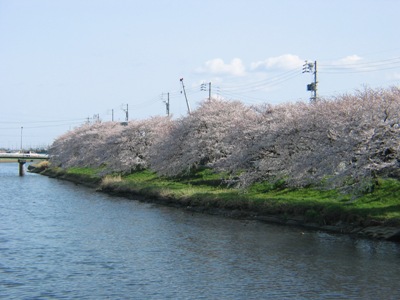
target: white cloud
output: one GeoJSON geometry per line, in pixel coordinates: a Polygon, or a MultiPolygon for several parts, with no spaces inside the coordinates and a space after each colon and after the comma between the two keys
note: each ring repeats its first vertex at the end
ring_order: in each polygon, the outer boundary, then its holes
{"type": "Polygon", "coordinates": [[[251,70],[256,71],[261,71],[273,69],[283,69],[287,70],[292,69],[299,67],[300,67],[304,64],[304,60],[300,59],[300,57],[296,55],[289,54],[285,54],[280,56],[267,58],[266,60],[262,61],[255,62],[251,64],[251,70]]]}
{"type": "Polygon", "coordinates": [[[360,62],[363,58],[357,55],[350,55],[333,62],[332,64],[335,65],[345,66],[349,66],[356,63],[360,62]]]}
{"type": "Polygon", "coordinates": [[[242,62],[240,58],[235,58],[229,63],[225,63],[222,59],[218,58],[207,61],[202,67],[201,67],[197,69],[197,72],[202,73],[221,74],[225,74],[237,76],[242,76],[246,74],[245,69],[245,67],[242,62]]]}

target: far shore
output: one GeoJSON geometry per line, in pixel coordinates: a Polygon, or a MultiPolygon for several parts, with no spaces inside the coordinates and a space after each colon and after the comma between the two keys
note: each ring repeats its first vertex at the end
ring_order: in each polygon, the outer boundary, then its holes
{"type": "Polygon", "coordinates": [[[74,170],[51,169],[36,169],[30,165],[30,171],[50,177],[69,181],[94,188],[98,191],[112,195],[140,201],[175,207],[198,213],[204,213],[232,218],[254,220],[269,223],[303,227],[307,229],[324,231],[339,234],[346,234],[361,238],[376,239],[400,242],[400,221],[397,217],[384,220],[371,216],[357,215],[356,210],[348,212],[344,211],[334,211],[330,203],[317,205],[310,200],[309,207],[300,207],[299,201],[286,201],[279,203],[271,199],[272,205],[268,206],[251,196],[236,191],[223,189],[216,194],[213,187],[196,187],[194,182],[187,184],[180,184],[180,190],[175,187],[173,181],[162,183],[162,187],[157,187],[157,180],[161,183],[161,179],[157,179],[148,181],[141,178],[145,176],[139,172],[137,176],[130,176],[126,178],[108,181],[101,177],[93,174],[83,174],[74,170]],[[185,194],[189,189],[193,194],[185,194]],[[224,193],[228,193],[229,201],[224,193]]]}

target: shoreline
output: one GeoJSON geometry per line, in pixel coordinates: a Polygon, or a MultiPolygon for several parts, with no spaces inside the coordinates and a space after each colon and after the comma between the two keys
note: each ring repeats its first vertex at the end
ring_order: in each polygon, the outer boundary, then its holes
{"type": "Polygon", "coordinates": [[[318,230],[331,233],[340,234],[345,234],[364,238],[400,242],[400,227],[396,226],[388,226],[376,224],[375,226],[362,226],[344,223],[339,221],[336,225],[322,225],[312,222],[307,222],[304,215],[291,216],[287,216],[283,214],[264,214],[257,211],[246,210],[239,207],[228,209],[203,205],[199,205],[198,201],[188,200],[184,202],[173,198],[148,196],[142,193],[136,193],[132,191],[117,191],[113,189],[100,189],[95,190],[114,196],[121,197],[142,202],[150,203],[182,209],[197,213],[221,216],[229,218],[245,220],[252,220],[272,224],[277,224],[287,226],[301,227],[310,230],[318,230]]]}
{"type": "Polygon", "coordinates": [[[101,183],[102,178],[75,174],[69,174],[64,171],[57,171],[50,168],[43,170],[31,167],[29,171],[33,173],[37,173],[49,177],[68,181],[88,187],[93,188],[97,191],[113,196],[121,197],[142,202],[150,203],[182,209],[197,213],[201,213],[221,216],[229,218],[260,221],[266,223],[300,227],[311,230],[318,230],[331,233],[340,234],[345,234],[361,238],[390,241],[395,242],[400,242],[400,226],[391,226],[377,222],[372,222],[369,224],[355,224],[339,221],[334,224],[321,224],[307,220],[304,214],[294,214],[289,215],[285,213],[276,214],[249,208],[245,208],[239,204],[232,204],[228,208],[222,207],[216,202],[211,203],[197,198],[190,197],[178,199],[174,197],[161,195],[161,193],[148,192],[129,187],[111,186],[113,185],[102,186],[101,183]]]}

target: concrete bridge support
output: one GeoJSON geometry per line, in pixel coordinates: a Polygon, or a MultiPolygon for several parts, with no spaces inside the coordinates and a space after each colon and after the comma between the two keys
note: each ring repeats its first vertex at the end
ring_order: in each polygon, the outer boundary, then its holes
{"type": "Polygon", "coordinates": [[[24,176],[24,165],[26,162],[26,160],[19,159],[18,161],[19,165],[19,176],[24,176]]]}

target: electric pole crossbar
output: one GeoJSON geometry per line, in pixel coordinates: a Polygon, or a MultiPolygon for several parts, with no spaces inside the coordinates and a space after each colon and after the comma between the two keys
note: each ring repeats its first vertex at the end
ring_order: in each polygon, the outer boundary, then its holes
{"type": "MultiPolygon", "coordinates": [[[[200,90],[203,91],[207,91],[207,85],[206,83],[202,83],[200,87],[200,90]]],[[[208,100],[211,100],[211,82],[209,82],[208,85],[208,89],[209,95],[208,100]]]]}

